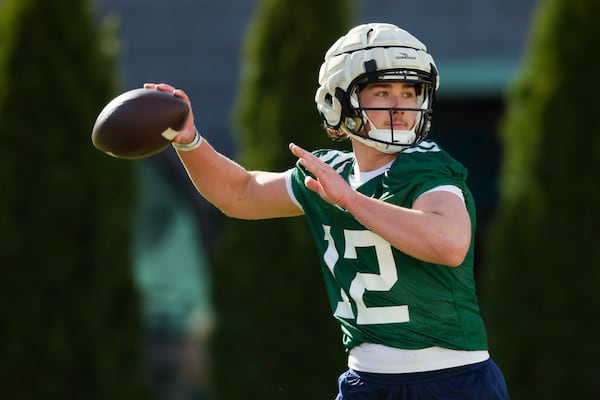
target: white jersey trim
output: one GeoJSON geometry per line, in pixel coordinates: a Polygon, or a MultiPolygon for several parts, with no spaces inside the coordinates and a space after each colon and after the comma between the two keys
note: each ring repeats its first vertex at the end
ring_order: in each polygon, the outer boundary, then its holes
{"type": "Polygon", "coordinates": [[[464,203],[465,202],[464,195],[461,189],[458,187],[454,185],[442,185],[435,187],[421,194],[419,197],[432,192],[443,191],[449,192],[454,194],[460,198],[463,202],[464,203]]]}
{"type": "Polygon", "coordinates": [[[285,178],[286,188],[289,196],[292,201],[296,204],[298,208],[304,212],[303,208],[300,203],[297,199],[293,191],[292,184],[292,176],[294,169],[294,168],[288,169],[290,170],[285,171],[285,178]]]}
{"type": "Polygon", "coordinates": [[[348,367],[353,370],[374,373],[410,373],[431,371],[462,366],[485,361],[490,357],[488,350],[468,351],[447,349],[435,346],[423,349],[413,350],[394,348],[378,344],[364,343],[351,349],[348,358],[348,367]]]}

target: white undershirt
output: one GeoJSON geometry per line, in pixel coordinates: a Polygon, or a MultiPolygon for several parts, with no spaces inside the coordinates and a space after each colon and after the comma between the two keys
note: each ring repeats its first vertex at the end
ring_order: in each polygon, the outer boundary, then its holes
{"type": "Polygon", "coordinates": [[[370,171],[366,172],[361,172],[357,163],[354,166],[353,174],[351,174],[349,178],[349,182],[352,188],[356,190],[360,186],[373,178],[382,174],[390,168],[393,162],[393,160],[385,165],[375,170],[370,171]]]}
{"type": "Polygon", "coordinates": [[[482,362],[489,358],[488,350],[468,351],[447,349],[435,346],[423,349],[413,350],[400,349],[372,343],[364,343],[351,349],[348,358],[348,367],[357,371],[376,373],[409,373],[430,371],[450,368],[482,362]]]}

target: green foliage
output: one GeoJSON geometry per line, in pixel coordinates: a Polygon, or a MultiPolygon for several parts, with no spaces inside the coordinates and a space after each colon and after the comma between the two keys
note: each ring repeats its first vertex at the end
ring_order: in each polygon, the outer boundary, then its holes
{"type": "MultiPolygon", "coordinates": [[[[336,381],[338,374],[345,369],[345,357],[339,329],[331,316],[318,258],[306,222],[301,218],[250,222],[226,220],[223,229],[223,245],[216,257],[214,273],[215,303],[218,319],[217,331],[213,342],[214,394],[217,399],[312,399],[333,397],[337,391],[336,381]]],[[[318,71],[327,48],[348,29],[350,9],[348,1],[299,1],[265,0],[260,3],[246,42],[241,90],[235,120],[243,149],[238,157],[245,167],[267,170],[282,170],[292,167],[295,161],[286,146],[292,141],[311,149],[335,145],[327,138],[313,100],[317,85],[318,71]]]]}
{"type": "Polygon", "coordinates": [[[536,17],[524,66],[508,97],[508,108],[503,127],[504,158],[501,176],[501,201],[487,246],[486,264],[483,269],[483,307],[489,330],[493,354],[505,373],[513,399],[592,398],[600,388],[597,363],[600,353],[595,343],[600,333],[592,313],[600,306],[597,285],[600,279],[598,244],[600,240],[600,191],[597,186],[600,181],[600,122],[594,116],[600,84],[593,72],[593,57],[600,32],[596,17],[600,11],[600,2],[593,0],[549,0],[541,4],[536,17]]]}
{"type": "Polygon", "coordinates": [[[263,0],[258,7],[248,34],[243,53],[242,82],[236,112],[235,124],[240,137],[243,150],[240,157],[245,166],[252,168],[288,168],[294,159],[287,149],[288,142],[293,141],[304,146],[333,146],[321,127],[322,123],[314,104],[319,68],[323,61],[325,52],[334,41],[348,29],[349,4],[348,0],[294,2],[275,0],[263,0]]]}
{"type": "Polygon", "coordinates": [[[99,110],[115,94],[114,55],[106,52],[115,38],[101,36],[88,1],[46,0],[5,0],[0,7],[0,186],[0,267],[2,271],[0,322],[2,397],[8,399],[135,399],[141,396],[139,299],[132,280],[131,261],[131,219],[134,200],[133,173],[130,164],[108,158],[94,149],[90,139],[92,125],[99,110]]]}

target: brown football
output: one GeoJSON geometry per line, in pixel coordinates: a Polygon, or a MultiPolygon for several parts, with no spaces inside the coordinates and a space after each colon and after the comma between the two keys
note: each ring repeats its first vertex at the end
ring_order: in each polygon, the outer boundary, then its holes
{"type": "Polygon", "coordinates": [[[96,119],[92,132],[92,143],[98,149],[114,157],[125,159],[136,159],[148,157],[162,151],[170,145],[171,141],[184,126],[189,113],[189,108],[183,99],[175,96],[171,93],[152,89],[139,88],[125,92],[113,99],[105,106],[96,119]]]}

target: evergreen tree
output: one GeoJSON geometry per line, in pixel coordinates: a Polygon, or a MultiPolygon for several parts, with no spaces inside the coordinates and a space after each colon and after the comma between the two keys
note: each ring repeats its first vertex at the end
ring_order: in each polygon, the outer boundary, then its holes
{"type": "MultiPolygon", "coordinates": [[[[303,218],[253,222],[226,219],[223,230],[223,244],[215,261],[214,281],[215,303],[218,320],[213,348],[214,390],[218,400],[249,398],[263,399],[312,399],[333,397],[337,390],[336,381],[338,374],[345,369],[345,357],[339,329],[331,316],[318,258],[307,224],[303,218]]],[[[294,2],[278,0],[265,0],[260,2],[245,44],[242,83],[235,116],[235,126],[241,149],[238,159],[246,168],[281,171],[293,166],[295,161],[287,146],[291,140],[309,149],[336,146],[326,136],[314,103],[319,68],[327,48],[348,29],[350,6],[347,0],[294,2]]]]}
{"type": "Polygon", "coordinates": [[[600,82],[594,75],[594,54],[600,32],[596,17],[600,12],[600,3],[596,0],[548,0],[540,4],[534,23],[525,64],[508,96],[508,107],[502,131],[504,151],[500,185],[501,197],[496,217],[487,244],[486,264],[483,269],[483,308],[488,325],[493,355],[504,371],[513,399],[536,399],[593,398],[600,389],[597,362],[600,356],[596,341],[600,334],[594,315],[600,304],[598,285],[600,278],[598,244],[600,240],[600,192],[597,187],[600,180],[600,121],[594,117],[600,82]]]}
{"type": "Polygon", "coordinates": [[[0,6],[0,206],[0,266],[1,270],[0,341],[3,350],[0,358],[3,399],[136,399],[144,394],[140,373],[141,335],[138,295],[133,283],[131,266],[132,218],[134,195],[132,164],[109,158],[93,148],[90,137],[95,117],[104,104],[115,95],[116,82],[113,65],[115,38],[101,34],[88,0],[5,0],[0,6]]]}

